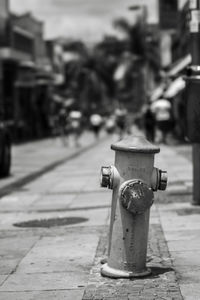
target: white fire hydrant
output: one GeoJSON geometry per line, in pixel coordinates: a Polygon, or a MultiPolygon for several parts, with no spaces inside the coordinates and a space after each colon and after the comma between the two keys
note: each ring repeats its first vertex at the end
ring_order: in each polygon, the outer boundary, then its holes
{"type": "Polygon", "coordinates": [[[165,190],[167,185],[167,174],[166,172],[154,167],[154,154],[161,150],[142,137],[134,137],[132,136],[111,145],[111,149],[115,150],[115,166],[101,167],[101,186],[113,189],[111,214],[109,240],[108,255],[108,261],[102,266],[101,271],[102,275],[114,278],[125,278],[145,276],[150,274],[151,270],[146,267],[146,260],[148,237],[149,222],[150,208],[153,203],[154,196],[153,191],[161,190],[165,190]]]}

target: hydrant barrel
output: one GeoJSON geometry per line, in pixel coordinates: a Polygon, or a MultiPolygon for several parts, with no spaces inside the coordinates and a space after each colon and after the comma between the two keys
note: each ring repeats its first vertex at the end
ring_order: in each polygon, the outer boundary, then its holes
{"type": "MultiPolygon", "coordinates": [[[[161,150],[147,141],[142,137],[129,137],[111,145],[111,149],[115,150],[115,166],[112,168],[117,170],[118,178],[118,184],[113,185],[113,191],[110,226],[110,232],[108,252],[108,262],[102,266],[101,273],[105,276],[117,278],[146,276],[150,272],[146,265],[147,244],[148,240],[149,218],[150,208],[153,203],[153,190],[157,189],[154,187],[164,187],[161,179],[154,170],[154,154],[161,150]],[[152,184],[152,174],[155,173],[154,179],[152,184]]],[[[162,179],[165,177],[163,174],[162,179]]]]}

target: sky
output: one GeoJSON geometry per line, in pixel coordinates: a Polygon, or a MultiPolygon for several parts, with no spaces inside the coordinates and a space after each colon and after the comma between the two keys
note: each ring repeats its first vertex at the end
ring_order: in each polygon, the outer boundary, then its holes
{"type": "MultiPolygon", "coordinates": [[[[157,0],[10,0],[10,7],[12,12],[20,14],[29,11],[37,18],[42,21],[44,21],[44,35],[46,39],[49,39],[57,37],[76,38],[80,38],[86,41],[93,42],[98,41],[104,34],[113,33],[114,31],[112,24],[112,20],[122,16],[127,17],[131,22],[139,12],[127,10],[130,5],[147,5],[148,9],[148,19],[150,23],[156,23],[158,20],[157,0]]],[[[182,2],[186,0],[178,0],[182,2]]]]}
{"type": "Polygon", "coordinates": [[[99,40],[105,33],[112,33],[113,31],[112,20],[118,17],[125,16],[131,20],[133,20],[136,12],[127,10],[129,6],[139,2],[140,4],[149,3],[149,18],[151,22],[156,22],[157,15],[156,10],[156,4],[157,0],[142,0],[138,1],[134,0],[10,0],[10,5],[11,11],[19,14],[24,12],[31,11],[35,17],[36,17],[40,20],[44,21],[44,34],[47,39],[59,36],[79,38],[91,41],[99,40]]]}

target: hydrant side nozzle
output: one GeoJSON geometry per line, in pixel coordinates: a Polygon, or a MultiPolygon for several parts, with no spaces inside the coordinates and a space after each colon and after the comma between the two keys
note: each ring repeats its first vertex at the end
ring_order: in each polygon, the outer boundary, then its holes
{"type": "Polygon", "coordinates": [[[161,190],[166,190],[168,180],[167,171],[165,171],[159,170],[160,176],[159,185],[158,189],[161,190]]]}
{"type": "Polygon", "coordinates": [[[100,183],[101,187],[109,187],[110,179],[110,167],[103,167],[105,166],[101,167],[100,178],[100,183]]]}
{"type": "Polygon", "coordinates": [[[167,172],[154,167],[153,170],[151,180],[151,187],[153,191],[161,190],[165,190],[167,186],[168,177],[167,176],[167,172]]]}
{"type": "Polygon", "coordinates": [[[100,183],[101,187],[106,187],[110,189],[113,189],[114,185],[115,187],[117,183],[118,183],[120,179],[119,174],[115,167],[111,166],[107,167],[103,166],[102,168],[101,166],[100,183]]]}

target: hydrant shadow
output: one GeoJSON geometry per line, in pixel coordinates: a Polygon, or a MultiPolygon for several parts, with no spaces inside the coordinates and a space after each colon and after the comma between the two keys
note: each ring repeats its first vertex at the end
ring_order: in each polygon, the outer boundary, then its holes
{"type": "Polygon", "coordinates": [[[158,276],[169,272],[174,272],[174,269],[170,267],[151,267],[151,272],[152,272],[150,276],[151,277],[155,278],[160,277],[158,276]]]}
{"type": "MultiPolygon", "coordinates": [[[[148,275],[143,277],[145,280],[145,278],[148,279],[152,279],[159,278],[161,274],[162,275],[166,273],[173,272],[174,272],[174,269],[170,267],[157,267],[159,266],[153,267],[154,266],[150,267],[151,271],[152,272],[148,275]]],[[[140,280],[142,279],[138,277],[134,277],[136,278],[130,278],[131,281],[140,280]]]]}

